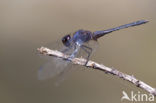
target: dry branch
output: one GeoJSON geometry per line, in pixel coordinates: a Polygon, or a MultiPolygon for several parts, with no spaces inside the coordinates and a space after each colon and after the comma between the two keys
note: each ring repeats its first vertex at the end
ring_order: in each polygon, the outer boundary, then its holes
{"type": "Polygon", "coordinates": [[[49,56],[53,56],[64,59],[65,60],[67,60],[73,63],[74,64],[76,64],[84,66],[91,68],[100,70],[105,72],[105,73],[114,75],[120,78],[124,78],[123,79],[130,82],[138,87],[143,89],[148,92],[154,95],[155,97],[156,95],[156,89],[147,84],[140,80],[139,80],[132,75],[129,75],[121,72],[113,68],[114,69],[105,66],[101,64],[99,64],[95,62],[90,60],[87,65],[85,65],[86,59],[82,58],[69,58],[69,55],[66,55],[61,52],[60,52],[56,50],[52,50],[45,47],[42,47],[37,49],[38,50],[40,54],[48,55],[49,56]]]}

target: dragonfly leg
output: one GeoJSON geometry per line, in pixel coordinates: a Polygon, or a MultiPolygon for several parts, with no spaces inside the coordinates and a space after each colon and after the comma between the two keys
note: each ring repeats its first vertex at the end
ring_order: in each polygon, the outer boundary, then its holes
{"type": "Polygon", "coordinates": [[[89,60],[89,58],[92,52],[92,48],[84,45],[81,46],[82,50],[84,50],[88,55],[86,59],[87,60],[85,64],[85,66],[86,66],[89,60]],[[88,50],[89,50],[89,51],[88,52],[88,50]]]}
{"type": "Polygon", "coordinates": [[[79,49],[80,48],[75,45],[74,48],[74,52],[70,55],[70,59],[71,58],[75,57],[78,52],[79,49]]]}

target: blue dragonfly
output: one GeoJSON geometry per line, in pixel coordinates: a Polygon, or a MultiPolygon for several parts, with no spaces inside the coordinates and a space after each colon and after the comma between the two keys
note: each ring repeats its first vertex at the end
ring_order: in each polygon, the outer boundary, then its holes
{"type": "MultiPolygon", "coordinates": [[[[111,32],[130,27],[136,26],[147,23],[149,21],[145,20],[140,20],[138,21],[123,25],[113,28],[105,30],[92,32],[87,30],[79,30],[74,33],[73,34],[73,35],[68,34],[63,37],[62,38],[62,43],[64,46],[64,47],[61,51],[66,54],[70,55],[69,59],[70,58],[73,58],[78,56],[80,50],[85,52],[82,54],[87,53],[85,54],[86,62],[85,64],[86,66],[92,53],[94,48],[87,45],[90,41],[98,42],[96,41],[101,37],[102,37],[107,34],[111,33],[111,32]]],[[[53,59],[54,63],[50,62],[49,63],[48,65],[44,65],[39,71],[39,79],[40,77],[47,78],[52,77],[56,75],[56,74],[60,74],[64,71],[66,66],[59,63],[62,62],[67,65],[69,62],[64,61],[59,59],[60,60],[54,60],[53,59]],[[53,66],[56,65],[58,66],[53,66]]],[[[68,66],[67,68],[69,68],[68,66]]]]}

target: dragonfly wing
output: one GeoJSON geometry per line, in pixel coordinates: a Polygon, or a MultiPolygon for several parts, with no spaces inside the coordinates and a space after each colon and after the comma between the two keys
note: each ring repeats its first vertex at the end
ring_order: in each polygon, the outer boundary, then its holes
{"type": "Polygon", "coordinates": [[[58,58],[53,58],[53,59],[49,61],[42,66],[40,68],[38,71],[38,79],[41,80],[42,80],[54,77],[64,71],[67,67],[69,63],[68,61],[65,61],[58,58]]]}
{"type": "MultiPolygon", "coordinates": [[[[41,80],[47,79],[50,78],[57,76],[57,75],[62,73],[66,69],[70,68],[70,62],[68,61],[66,61],[60,58],[49,56],[42,55],[40,56],[48,61],[43,65],[42,65],[38,71],[38,79],[41,80]]],[[[55,43],[51,44],[53,45],[47,46],[55,50],[58,50],[62,52],[64,51],[65,54],[69,55],[75,50],[72,48],[68,49],[68,48],[62,45],[62,43],[56,42],[55,43]]]]}

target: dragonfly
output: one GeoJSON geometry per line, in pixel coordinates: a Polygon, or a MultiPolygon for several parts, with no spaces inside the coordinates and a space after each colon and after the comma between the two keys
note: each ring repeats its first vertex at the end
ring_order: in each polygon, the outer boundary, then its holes
{"type": "MultiPolygon", "coordinates": [[[[92,53],[94,48],[87,45],[85,44],[87,44],[91,41],[97,42],[97,40],[105,35],[113,32],[116,31],[130,27],[132,27],[144,24],[148,22],[147,20],[139,20],[131,23],[126,24],[113,28],[105,30],[97,31],[93,32],[86,30],[78,30],[74,33],[72,34],[74,35],[68,34],[61,38],[63,39],[61,41],[65,48],[60,51],[64,53],[64,54],[68,54],[70,59],[73,58],[77,57],[78,54],[81,49],[84,53],[82,54],[86,53],[85,55],[87,56],[85,57],[86,61],[85,64],[86,66],[92,53]]],[[[50,66],[45,66],[41,68],[39,72],[40,76],[44,74],[44,76],[48,74],[53,76],[62,72],[63,71],[64,71],[65,66],[59,66],[63,64],[59,64],[63,61],[57,61],[57,63],[54,59],[55,63],[50,67],[50,66]],[[44,68],[48,68],[49,71],[49,67],[50,68],[50,72],[48,71],[47,70],[45,74],[44,72],[43,74],[44,68]],[[59,63],[58,70],[57,70],[57,68],[53,66],[56,64],[57,64],[59,63]],[[60,71],[59,69],[61,69],[60,71]],[[57,73],[55,73],[56,71],[57,73]],[[58,71],[59,70],[59,73],[58,71]],[[49,74],[50,73],[52,74],[49,74]]]]}

